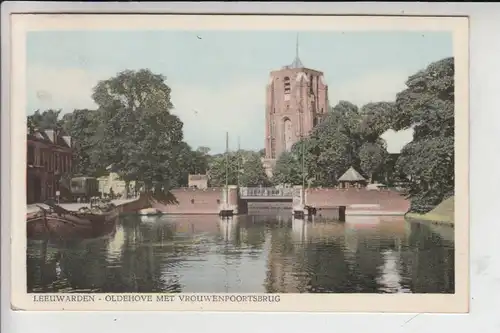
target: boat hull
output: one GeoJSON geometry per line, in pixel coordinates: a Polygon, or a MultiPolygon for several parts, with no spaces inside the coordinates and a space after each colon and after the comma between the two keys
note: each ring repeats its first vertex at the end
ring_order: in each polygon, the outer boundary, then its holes
{"type": "Polygon", "coordinates": [[[116,226],[116,222],[118,218],[118,211],[113,211],[100,214],[57,214],[53,213],[45,214],[39,213],[27,218],[27,237],[34,240],[55,238],[60,239],[84,239],[100,237],[107,234],[112,233],[116,226]]]}

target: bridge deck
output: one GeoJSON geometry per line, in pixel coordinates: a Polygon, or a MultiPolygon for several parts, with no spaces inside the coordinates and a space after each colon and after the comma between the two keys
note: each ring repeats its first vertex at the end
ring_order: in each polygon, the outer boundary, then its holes
{"type": "Polygon", "coordinates": [[[282,188],[262,187],[250,188],[246,187],[242,187],[239,192],[240,198],[245,199],[258,199],[267,200],[271,199],[282,200],[291,200],[294,196],[294,188],[282,188]]]}
{"type": "Polygon", "coordinates": [[[293,200],[293,196],[240,196],[241,199],[248,200],[253,200],[258,201],[256,200],[269,201],[291,201],[293,200]]]}

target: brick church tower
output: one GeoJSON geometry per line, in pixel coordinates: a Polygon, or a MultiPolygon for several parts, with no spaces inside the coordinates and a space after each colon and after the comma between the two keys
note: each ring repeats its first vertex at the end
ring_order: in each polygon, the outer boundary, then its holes
{"type": "Polygon", "coordinates": [[[299,45],[297,36],[296,55],[292,64],[270,73],[270,78],[266,89],[265,154],[263,162],[269,176],[276,160],[284,151],[290,151],[291,147],[301,138],[309,135],[314,126],[319,123],[328,111],[328,87],[325,82],[323,72],[307,68],[302,63],[299,57],[299,45]]]}

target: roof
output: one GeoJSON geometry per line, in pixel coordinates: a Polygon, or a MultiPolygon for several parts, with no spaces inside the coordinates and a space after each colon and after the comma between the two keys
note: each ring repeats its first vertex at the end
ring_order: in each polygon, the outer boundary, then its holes
{"type": "Polygon", "coordinates": [[[297,69],[298,68],[304,68],[304,67],[300,59],[297,55],[291,65],[291,68],[297,69]]]}
{"type": "Polygon", "coordinates": [[[294,60],[291,65],[287,66],[286,66],[283,68],[290,69],[297,69],[304,68],[304,66],[302,62],[299,57],[299,43],[298,36],[297,34],[296,49],[296,54],[294,60]]]}
{"type": "Polygon", "coordinates": [[[27,135],[28,140],[33,140],[63,147],[72,148],[72,143],[71,136],[64,135],[63,131],[57,131],[48,129],[46,130],[35,130],[27,135]]]}
{"type": "Polygon", "coordinates": [[[358,181],[365,181],[366,179],[358,172],[351,166],[338,180],[339,181],[351,181],[349,182],[358,181]]]}

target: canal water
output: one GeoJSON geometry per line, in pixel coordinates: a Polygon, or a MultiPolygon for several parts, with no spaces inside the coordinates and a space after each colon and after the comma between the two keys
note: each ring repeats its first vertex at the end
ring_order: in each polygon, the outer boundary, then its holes
{"type": "Polygon", "coordinates": [[[321,218],[307,222],[284,215],[274,216],[237,216],[230,220],[222,220],[216,216],[169,216],[141,218],[137,216],[122,217],[113,234],[102,238],[75,242],[28,242],[27,261],[27,292],[151,292],[264,293],[454,293],[454,248],[453,229],[449,227],[435,227],[420,223],[410,223],[399,217],[352,217],[344,224],[321,218]]]}

